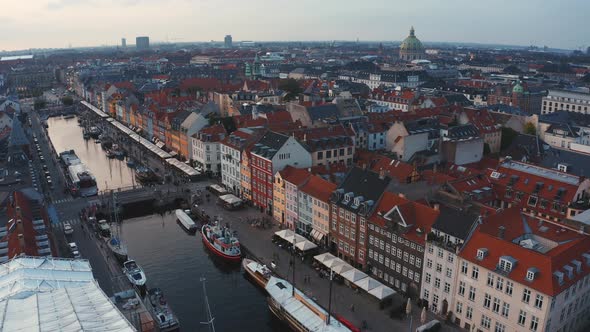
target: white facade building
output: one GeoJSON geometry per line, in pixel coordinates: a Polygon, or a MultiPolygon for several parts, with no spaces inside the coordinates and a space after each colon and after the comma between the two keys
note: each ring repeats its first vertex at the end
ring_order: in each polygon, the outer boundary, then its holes
{"type": "Polygon", "coordinates": [[[542,114],[550,113],[563,110],[564,111],[575,112],[587,114],[590,112],[590,93],[586,90],[575,91],[573,90],[564,90],[550,89],[547,96],[542,99],[542,114]]]}

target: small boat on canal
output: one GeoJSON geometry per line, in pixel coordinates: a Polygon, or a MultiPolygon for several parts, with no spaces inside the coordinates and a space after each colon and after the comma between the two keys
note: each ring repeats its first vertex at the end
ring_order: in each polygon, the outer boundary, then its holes
{"type": "Polygon", "coordinates": [[[128,260],[123,263],[123,272],[127,277],[130,282],[134,285],[138,287],[143,287],[146,283],[147,279],[143,270],[134,260],[128,260]]]}
{"type": "Polygon", "coordinates": [[[261,264],[258,262],[250,259],[244,258],[242,261],[242,265],[247,276],[251,278],[254,283],[262,289],[265,290],[266,286],[269,280],[272,275],[272,271],[265,265],[261,264]]]}
{"type": "Polygon", "coordinates": [[[165,332],[166,331],[174,331],[180,329],[179,321],[178,319],[168,304],[161,289],[159,288],[155,288],[148,290],[148,310],[150,310],[154,317],[158,325],[159,331],[165,332]]]}
{"type": "Polygon", "coordinates": [[[127,261],[128,257],[127,249],[126,247],[117,236],[113,236],[107,241],[107,245],[118,261],[123,262],[127,261]]]}
{"type": "Polygon", "coordinates": [[[241,259],[241,250],[239,241],[228,227],[224,226],[206,224],[202,226],[201,233],[203,242],[210,251],[217,256],[229,262],[239,262],[241,259]]]}
{"type": "Polygon", "coordinates": [[[197,229],[197,225],[187,213],[181,209],[176,209],[175,212],[177,219],[180,224],[185,230],[191,234],[195,234],[197,229]]]}

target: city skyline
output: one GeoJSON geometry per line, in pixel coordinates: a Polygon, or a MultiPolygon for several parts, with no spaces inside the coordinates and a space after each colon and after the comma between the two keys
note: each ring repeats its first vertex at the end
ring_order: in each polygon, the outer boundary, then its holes
{"type": "Polygon", "coordinates": [[[117,45],[122,37],[132,40],[137,36],[149,36],[153,42],[194,42],[214,40],[221,41],[226,34],[232,34],[235,40],[276,41],[315,41],[338,40],[395,41],[404,40],[412,24],[416,29],[416,35],[425,42],[447,42],[516,45],[525,46],[532,45],[568,49],[585,49],[589,44],[583,32],[590,28],[583,15],[590,11],[590,3],[570,0],[567,24],[547,24],[559,18],[554,14],[562,11],[563,4],[556,2],[544,3],[542,7],[532,0],[527,0],[514,3],[504,0],[483,3],[460,0],[451,4],[428,0],[415,4],[409,4],[399,1],[373,1],[363,5],[332,6],[329,2],[318,5],[308,0],[292,2],[253,0],[246,5],[234,0],[210,1],[164,0],[33,0],[25,3],[11,3],[5,6],[5,13],[15,13],[15,15],[0,15],[0,27],[4,32],[0,50],[19,50],[33,48],[55,48],[117,45]],[[534,12],[534,19],[527,21],[524,29],[522,13],[534,12]],[[85,16],[86,11],[92,13],[92,20],[85,16]],[[162,13],[162,5],[168,10],[162,13]]]}

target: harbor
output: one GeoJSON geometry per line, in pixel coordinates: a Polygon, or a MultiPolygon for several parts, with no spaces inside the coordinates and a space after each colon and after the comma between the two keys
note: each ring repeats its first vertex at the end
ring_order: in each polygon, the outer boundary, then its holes
{"type": "MultiPolygon", "coordinates": [[[[205,277],[211,315],[215,318],[215,328],[220,331],[284,331],[289,329],[269,309],[266,293],[245,277],[239,264],[233,264],[220,259],[205,244],[201,237],[202,218],[196,218],[196,234],[192,236],[178,220],[175,211],[180,206],[170,206],[167,212],[156,213],[139,205],[131,209],[126,209],[121,217],[120,238],[126,245],[129,258],[135,260],[144,270],[148,287],[161,289],[185,331],[207,331],[209,327],[201,323],[208,320],[201,279],[205,277]]],[[[201,197],[197,210],[205,220],[218,220],[220,225],[229,225],[239,239],[243,257],[253,258],[269,266],[275,265],[274,271],[278,277],[292,282],[295,267],[295,286],[309,299],[314,301],[325,310],[330,306],[328,293],[329,283],[328,278],[313,267],[311,259],[293,260],[292,254],[272,241],[273,235],[280,228],[270,222],[256,209],[248,208],[232,211],[217,203],[217,197],[212,194],[210,198],[201,197]]],[[[86,163],[95,176],[100,189],[117,190],[133,184],[133,171],[125,161],[108,158],[103,150],[90,140],[84,140],[82,132],[75,119],[49,118],[49,136],[52,136],[51,126],[59,127],[63,132],[78,131],[67,142],[58,140],[53,141],[56,151],[74,149],[82,162],[86,163]]],[[[369,295],[353,290],[349,286],[334,282],[330,312],[336,317],[341,317],[355,326],[364,326],[374,331],[386,331],[395,326],[407,326],[407,321],[390,318],[390,309],[382,309],[378,301],[369,295]]],[[[121,271],[121,266],[99,241],[79,245],[82,257],[90,260],[99,283],[112,297],[122,285],[131,285],[121,271]],[[99,248],[93,251],[92,246],[99,248]]],[[[144,162],[152,168],[162,167],[161,173],[169,186],[182,188],[192,193],[205,193],[208,186],[217,182],[205,179],[194,182],[186,181],[155,156],[146,155],[144,162]]],[[[413,314],[415,321],[420,321],[420,310],[416,307],[413,314]]],[[[89,198],[89,202],[100,202],[99,197],[89,198]]],[[[81,227],[76,224],[74,237],[81,227]]],[[[396,297],[397,302],[403,302],[402,298],[396,297]]]]}

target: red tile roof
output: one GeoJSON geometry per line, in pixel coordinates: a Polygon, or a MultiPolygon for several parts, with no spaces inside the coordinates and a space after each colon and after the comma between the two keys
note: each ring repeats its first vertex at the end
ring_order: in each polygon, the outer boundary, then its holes
{"type": "Polygon", "coordinates": [[[312,175],[305,169],[296,168],[289,165],[282,170],[278,172],[283,180],[295,185],[298,186],[304,183],[312,175]]]}
{"type": "Polygon", "coordinates": [[[336,190],[337,185],[322,178],[319,176],[311,175],[308,180],[299,190],[321,201],[328,203],[329,198],[332,192],[336,190]]]}
{"type": "Polygon", "coordinates": [[[377,173],[381,171],[385,172],[385,175],[397,179],[397,182],[404,183],[418,170],[412,165],[399,160],[395,160],[383,155],[363,150],[357,150],[357,165],[361,166],[364,164],[368,166],[368,168],[377,173]]]}
{"type": "Polygon", "coordinates": [[[590,268],[582,254],[590,252],[590,238],[586,235],[548,223],[543,223],[532,217],[522,214],[518,208],[510,208],[486,218],[483,222],[475,231],[460,253],[462,258],[492,271],[496,271],[500,258],[508,255],[517,261],[511,272],[507,273],[507,277],[521,284],[550,296],[557,295],[590,273],[590,268]],[[546,252],[526,248],[520,245],[523,235],[533,239],[537,238],[546,252]],[[526,280],[527,270],[535,267],[538,271],[533,281],[526,280]],[[487,249],[487,255],[482,260],[477,259],[477,250],[482,248],[487,249]],[[559,284],[554,274],[557,270],[564,273],[563,284],[559,284]],[[570,265],[574,269],[573,277],[569,278],[563,266],[570,265]],[[581,272],[577,273],[573,260],[581,262],[581,272]],[[504,238],[500,238],[499,227],[504,226],[504,238]]]}
{"type": "Polygon", "coordinates": [[[399,235],[415,243],[424,245],[425,239],[425,234],[429,233],[433,224],[435,223],[440,213],[440,211],[423,204],[409,200],[397,194],[389,192],[384,192],[373,214],[368,221],[383,227],[387,223],[392,221],[385,219],[386,214],[396,206],[404,221],[408,226],[403,233],[399,235]]]}

